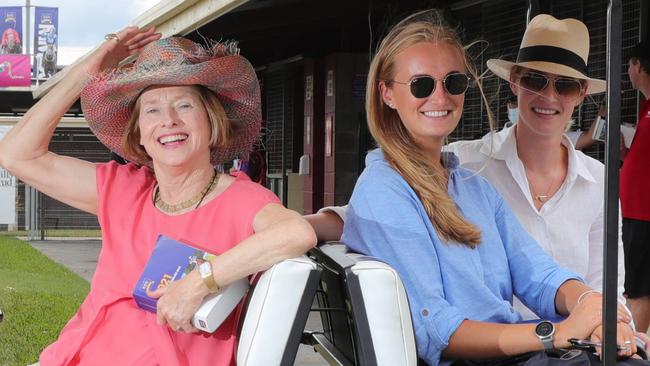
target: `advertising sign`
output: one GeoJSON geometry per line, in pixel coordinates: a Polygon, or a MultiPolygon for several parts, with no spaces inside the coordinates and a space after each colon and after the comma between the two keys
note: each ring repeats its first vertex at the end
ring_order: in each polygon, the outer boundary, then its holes
{"type": "Polygon", "coordinates": [[[0,7],[0,54],[23,54],[22,30],[23,28],[22,21],[22,7],[0,7]]]}
{"type": "Polygon", "coordinates": [[[48,7],[35,7],[34,40],[34,52],[35,56],[33,69],[35,78],[48,78],[55,74],[57,70],[58,32],[58,8],[48,7]]]}
{"type": "Polygon", "coordinates": [[[31,78],[30,59],[29,55],[0,55],[0,87],[15,86],[31,86],[31,78]]]}
{"type": "MultiPolygon", "coordinates": [[[[16,179],[0,166],[0,224],[16,224],[16,208],[15,204],[16,198],[16,179]]],[[[0,141],[10,129],[9,126],[0,126],[0,141]]]]}

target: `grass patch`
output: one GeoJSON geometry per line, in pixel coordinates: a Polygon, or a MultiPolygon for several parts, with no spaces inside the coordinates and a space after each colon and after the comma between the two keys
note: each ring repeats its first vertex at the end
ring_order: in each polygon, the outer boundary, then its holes
{"type": "MultiPolygon", "coordinates": [[[[98,229],[47,229],[45,232],[46,239],[48,237],[97,237],[97,238],[101,237],[101,231],[98,229]]],[[[27,236],[28,232],[24,230],[17,230],[15,231],[0,231],[0,237],[7,236],[16,237],[20,237],[27,236]]],[[[40,236],[40,231],[37,231],[37,235],[40,236]]]]}
{"type": "Polygon", "coordinates": [[[25,242],[6,236],[0,236],[0,307],[4,313],[4,319],[0,324],[0,365],[26,365],[36,362],[41,351],[58,337],[59,332],[68,320],[75,312],[89,291],[88,282],[59,264],[55,263],[25,242]]]}

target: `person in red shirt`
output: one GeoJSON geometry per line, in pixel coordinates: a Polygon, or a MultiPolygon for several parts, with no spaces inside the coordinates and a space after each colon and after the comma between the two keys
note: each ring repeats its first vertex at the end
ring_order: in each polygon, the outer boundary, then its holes
{"type": "Polygon", "coordinates": [[[650,41],[646,40],[636,45],[629,54],[628,73],[632,86],[643,94],[644,100],[641,105],[635,136],[629,150],[623,154],[624,161],[621,173],[620,195],[623,220],[623,236],[625,260],[625,291],[638,331],[645,333],[650,325],[650,266],[648,262],[650,258],[650,192],[646,189],[650,183],[650,167],[647,160],[650,155],[650,98],[650,41]]]}

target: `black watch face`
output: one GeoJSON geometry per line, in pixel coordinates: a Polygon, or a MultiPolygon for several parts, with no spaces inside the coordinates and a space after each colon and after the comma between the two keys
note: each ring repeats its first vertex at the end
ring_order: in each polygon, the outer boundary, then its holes
{"type": "Polygon", "coordinates": [[[541,322],[536,326],[535,331],[538,336],[545,337],[551,335],[553,331],[554,327],[552,323],[547,321],[543,321],[545,322],[541,322]]]}

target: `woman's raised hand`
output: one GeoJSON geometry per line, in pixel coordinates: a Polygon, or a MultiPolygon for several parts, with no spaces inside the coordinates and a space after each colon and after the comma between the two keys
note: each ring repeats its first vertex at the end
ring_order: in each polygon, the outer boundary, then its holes
{"type": "Polygon", "coordinates": [[[101,45],[83,61],[83,67],[88,74],[93,75],[111,69],[116,68],[122,60],[131,55],[139,53],[142,48],[148,44],[159,39],[161,34],[155,32],[155,27],[151,27],[145,30],[134,26],[129,26],[116,33],[107,35],[106,41],[101,45]]]}

